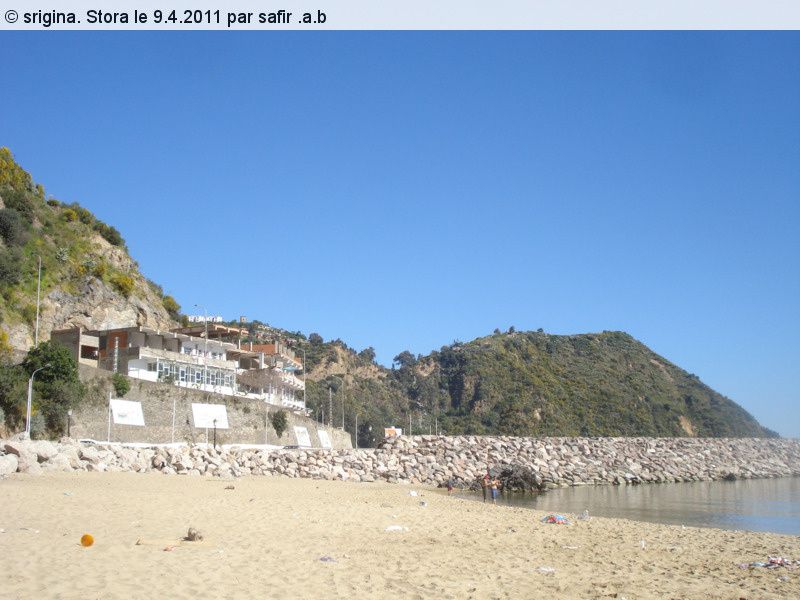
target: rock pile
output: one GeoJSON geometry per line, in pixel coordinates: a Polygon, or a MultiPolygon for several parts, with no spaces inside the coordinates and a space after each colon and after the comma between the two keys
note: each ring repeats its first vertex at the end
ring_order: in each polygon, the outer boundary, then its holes
{"type": "Polygon", "coordinates": [[[44,471],[110,471],[157,472],[193,476],[239,477],[247,475],[282,476],[371,482],[378,480],[400,483],[442,486],[449,480],[456,486],[473,487],[487,469],[507,479],[511,487],[524,489],[593,484],[628,484],[790,476],[800,475],[800,440],[772,439],[624,438],[546,438],[417,436],[386,440],[380,448],[355,450],[285,449],[262,450],[233,448],[225,450],[202,446],[133,448],[119,445],[82,444],[65,437],[59,442],[14,440],[0,441],[0,476],[16,472],[38,474],[44,471]]]}

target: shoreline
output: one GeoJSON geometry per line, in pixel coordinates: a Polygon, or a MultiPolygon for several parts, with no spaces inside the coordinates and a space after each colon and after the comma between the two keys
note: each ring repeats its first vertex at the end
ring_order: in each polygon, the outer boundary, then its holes
{"type": "Polygon", "coordinates": [[[800,570],[737,567],[775,554],[800,559],[800,536],[663,525],[599,517],[565,526],[541,524],[542,511],[476,502],[451,496],[427,486],[402,486],[379,482],[367,484],[282,477],[211,478],[197,477],[164,477],[154,473],[74,473],[17,474],[0,481],[4,501],[0,506],[0,548],[4,549],[4,592],[11,598],[194,598],[208,594],[232,598],[330,598],[346,596],[377,598],[510,598],[550,596],[556,598],[800,598],[800,570]],[[204,533],[203,542],[180,542],[190,526],[204,533]],[[95,545],[84,549],[77,542],[85,532],[94,535],[95,545]]]}

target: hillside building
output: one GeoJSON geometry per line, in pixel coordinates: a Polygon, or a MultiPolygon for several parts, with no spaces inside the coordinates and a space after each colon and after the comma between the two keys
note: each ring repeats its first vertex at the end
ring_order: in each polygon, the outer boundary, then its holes
{"type": "Polygon", "coordinates": [[[164,332],[141,327],[131,327],[97,331],[85,331],[81,327],[51,332],[51,339],[70,350],[77,362],[109,371],[121,373],[133,378],[156,382],[164,382],[218,394],[260,400],[299,411],[306,410],[302,395],[306,384],[294,374],[303,365],[279,343],[268,349],[243,349],[236,343],[224,340],[239,334],[239,330],[214,324],[207,326],[209,338],[205,338],[206,324],[164,332]],[[188,334],[187,330],[193,333],[198,327],[203,330],[202,337],[188,334]]]}

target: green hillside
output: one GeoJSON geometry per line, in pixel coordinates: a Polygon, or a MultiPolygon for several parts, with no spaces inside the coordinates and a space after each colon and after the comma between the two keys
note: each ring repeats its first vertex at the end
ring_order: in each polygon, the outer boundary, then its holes
{"type": "Polygon", "coordinates": [[[627,334],[620,332],[563,336],[534,332],[498,333],[466,343],[456,343],[424,357],[415,357],[406,351],[396,357],[394,370],[376,369],[372,374],[364,371],[366,359],[338,343],[318,345],[317,362],[309,361],[310,377],[317,380],[307,385],[308,405],[327,410],[328,387],[338,394],[334,406],[334,424],[341,423],[341,402],[344,398],[346,424],[351,431],[355,421],[347,413],[360,412],[359,434],[363,444],[369,441],[368,427],[378,428],[392,422],[407,429],[410,415],[414,432],[426,433],[438,427],[448,433],[572,436],[709,436],[713,437],[774,436],[740,406],[708,387],[696,377],[667,361],[627,334]]]}
{"type": "MultiPolygon", "coordinates": [[[[155,284],[146,280],[139,272],[136,263],[128,255],[124,240],[116,228],[103,222],[77,203],[66,204],[46,195],[43,186],[35,183],[29,173],[16,163],[8,148],[0,148],[0,321],[3,343],[10,341],[20,350],[30,345],[36,312],[36,294],[38,263],[40,256],[42,263],[41,295],[44,309],[75,305],[76,313],[83,311],[90,315],[95,306],[79,306],[92,297],[86,293],[87,287],[104,293],[94,295],[104,302],[114,297],[123,305],[138,297],[158,319],[167,322],[178,317],[180,307],[155,284]],[[55,289],[59,295],[57,301],[48,298],[48,294],[55,289]]],[[[50,329],[66,325],[61,315],[52,315],[43,322],[45,337],[50,329]]]]}

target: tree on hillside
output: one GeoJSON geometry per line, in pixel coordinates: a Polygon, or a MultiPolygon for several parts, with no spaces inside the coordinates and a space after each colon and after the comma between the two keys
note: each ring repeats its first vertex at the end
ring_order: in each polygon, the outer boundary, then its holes
{"type": "Polygon", "coordinates": [[[358,355],[359,357],[368,362],[374,362],[376,355],[376,353],[373,347],[367,347],[361,351],[358,355]]]}
{"type": "Polygon", "coordinates": [[[417,359],[410,351],[406,350],[394,357],[393,362],[395,365],[396,363],[400,369],[412,367],[417,363],[417,359]]]}
{"type": "Polygon", "coordinates": [[[21,366],[26,378],[30,376],[37,368],[46,367],[37,373],[35,381],[35,405],[37,412],[43,416],[47,429],[54,434],[60,433],[64,427],[67,411],[81,402],[85,395],[85,388],[79,379],[77,365],[69,351],[60,345],[47,341],[28,352],[21,366]]]}
{"type": "Polygon", "coordinates": [[[320,345],[324,343],[324,341],[322,337],[317,333],[311,333],[308,338],[310,344],[315,345],[320,345]]]}

